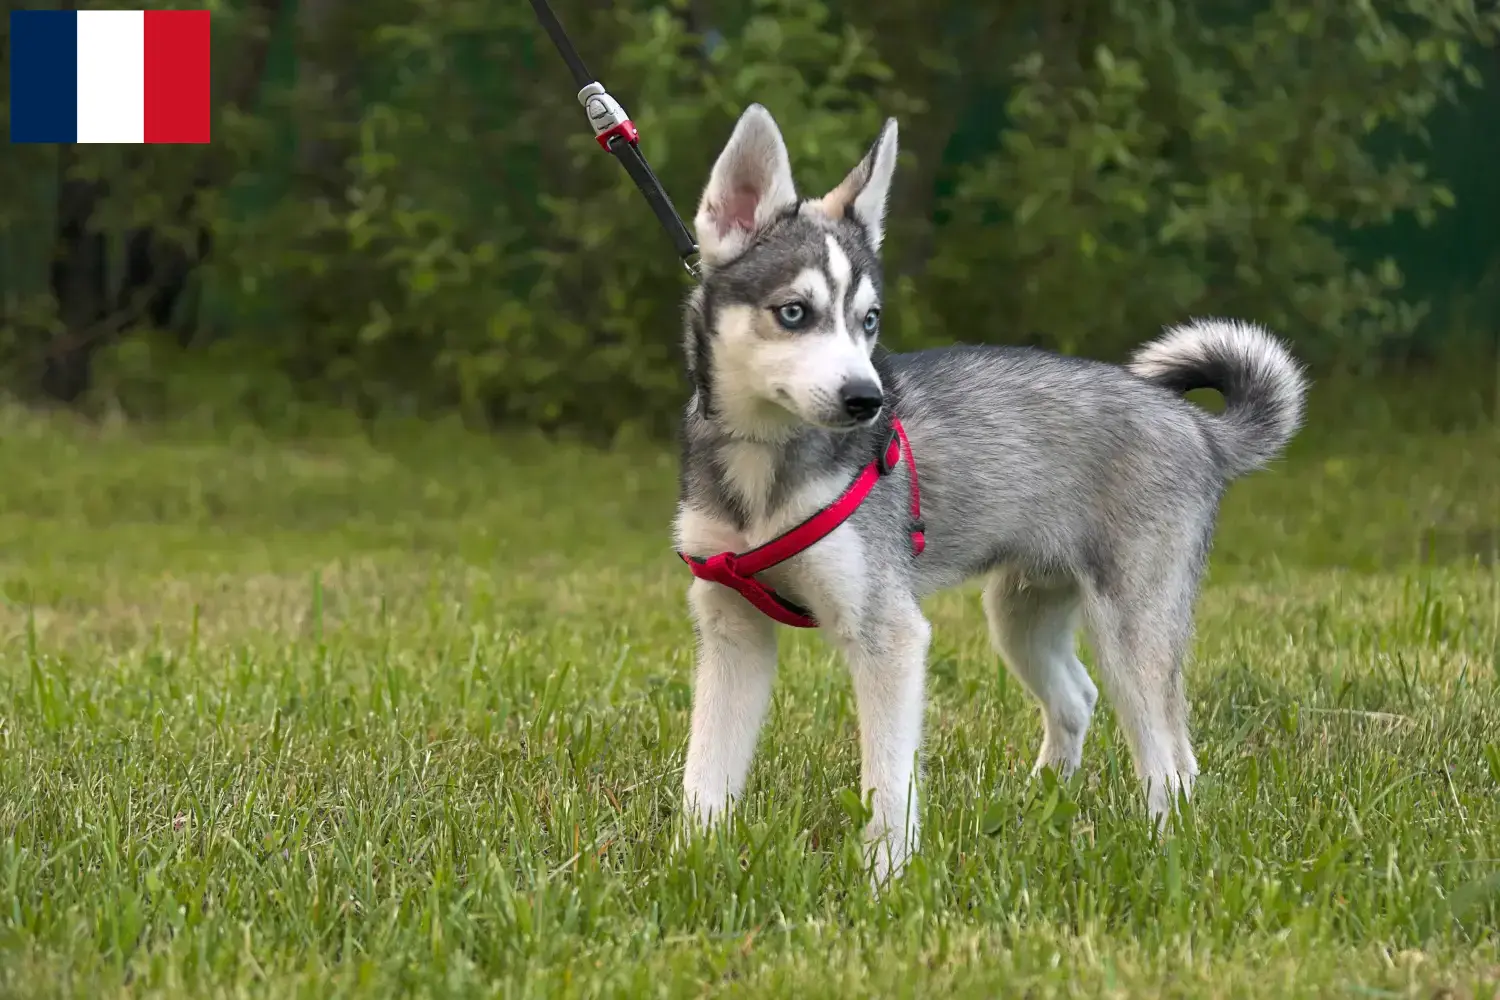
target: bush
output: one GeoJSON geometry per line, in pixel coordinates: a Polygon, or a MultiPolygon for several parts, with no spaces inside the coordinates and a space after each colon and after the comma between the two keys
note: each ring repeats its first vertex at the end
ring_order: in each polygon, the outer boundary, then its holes
{"type": "MultiPolygon", "coordinates": [[[[55,165],[38,150],[4,168],[9,179],[58,176],[54,218],[18,182],[0,194],[6,293],[0,356],[13,382],[72,400],[90,386],[137,410],[240,407],[264,419],[313,399],[363,412],[460,413],[474,424],[516,422],[610,433],[626,424],[664,430],[684,395],[677,344],[685,276],[633,184],[593,143],[562,64],[524,6],[475,0],[300,0],[241,0],[215,18],[223,100],[212,148],[68,149],[55,165]],[[21,230],[56,233],[50,287],[9,268],[21,230]]],[[[1405,0],[1383,6],[1277,0],[1212,20],[1164,0],[1058,4],[827,5],[780,0],[614,5],[607,14],[576,0],[558,8],[582,52],[643,128],[643,149],[689,219],[710,165],[742,107],[759,100],[783,122],[799,180],[813,191],[833,184],[861,154],[887,113],[903,118],[903,183],[890,238],[892,344],[909,347],[956,341],[1032,342],[1110,357],[1187,314],[1221,311],[1268,321],[1326,364],[1368,359],[1379,344],[1410,334],[1424,314],[1392,260],[1357,267],[1342,240],[1349,227],[1382,226],[1400,212],[1430,217],[1454,202],[1421,162],[1404,156],[1432,108],[1474,77],[1468,55],[1495,30],[1463,0],[1405,0]],[[954,134],[977,116],[991,148],[953,166],[954,134]]]]}
{"type": "Polygon", "coordinates": [[[1367,272],[1354,266],[1337,238],[1340,229],[1383,225],[1403,211],[1428,219],[1453,204],[1453,193],[1430,177],[1424,164],[1373,152],[1396,133],[1419,136],[1427,114],[1473,71],[1462,58],[1476,25],[1455,16],[1463,5],[1435,5],[1422,0],[1382,5],[1280,0],[1234,22],[1213,24],[1166,0],[1118,0],[1093,25],[1087,50],[1051,58],[1036,48],[1018,63],[1001,155],[965,169],[953,200],[954,226],[933,266],[932,300],[950,328],[965,316],[997,311],[1013,317],[1017,331],[1065,349],[1117,353],[1160,325],[1192,314],[1221,313],[1254,317],[1294,336],[1306,352],[1328,361],[1366,358],[1383,339],[1411,334],[1423,313],[1422,306],[1398,299],[1402,272],[1389,258],[1367,272]],[[998,290],[983,276],[1006,275],[998,290]]]}

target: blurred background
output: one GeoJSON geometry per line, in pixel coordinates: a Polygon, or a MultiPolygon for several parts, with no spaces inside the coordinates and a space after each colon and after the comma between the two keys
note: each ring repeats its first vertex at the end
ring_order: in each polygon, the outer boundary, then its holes
{"type": "MultiPolygon", "coordinates": [[[[1500,297],[1500,11],[1468,0],[1219,0],[995,0],[556,2],[558,12],[585,59],[640,125],[646,154],[689,220],[712,161],[746,103],[763,102],[781,122],[804,191],[829,187],[856,161],[887,114],[901,119],[902,152],[887,248],[889,345],[899,349],[961,341],[1037,344],[1111,359],[1186,315],[1227,312],[1281,330],[1317,373],[1403,374],[1421,368],[1493,375],[1500,297]]],[[[667,431],[684,394],[677,343],[684,278],[664,235],[620,167],[594,145],[563,64],[520,0],[224,0],[213,3],[216,118],[209,147],[9,147],[0,167],[0,388],[16,397],[153,416],[216,411],[274,424],[330,404],[362,414],[453,415],[479,427],[517,424],[596,435],[667,431]]]]}

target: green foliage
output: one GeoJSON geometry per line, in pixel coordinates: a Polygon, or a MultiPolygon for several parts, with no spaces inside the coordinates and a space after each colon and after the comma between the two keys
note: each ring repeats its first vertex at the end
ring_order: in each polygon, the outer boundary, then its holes
{"type": "Polygon", "coordinates": [[[1376,152],[1398,133],[1420,136],[1425,116],[1475,71],[1465,62],[1466,44],[1486,27],[1458,4],[1374,4],[1273,2],[1243,17],[1209,20],[1187,5],[1119,0],[1064,46],[1039,44],[1018,62],[1001,155],[964,169],[953,203],[955,222],[933,265],[932,301],[949,327],[985,308],[1013,317],[1016,331],[1067,349],[1119,353],[1162,324],[1193,314],[1216,313],[1254,317],[1292,335],[1305,353],[1346,360],[1364,358],[1384,339],[1409,335],[1423,315],[1422,306],[1398,298],[1403,276],[1392,259],[1365,271],[1353,266],[1335,230],[1383,225],[1402,212],[1429,220],[1454,198],[1420,163],[1376,152]]]}
{"type": "MultiPolygon", "coordinates": [[[[888,114],[902,119],[903,155],[889,245],[891,345],[1026,341],[1110,357],[1184,315],[1222,311],[1270,322],[1314,360],[1357,363],[1409,335],[1425,314],[1394,260],[1358,265],[1346,247],[1348,231],[1451,209],[1453,196],[1422,162],[1421,127],[1433,108],[1472,82],[1474,45],[1495,35],[1467,0],[1406,0],[1394,5],[1271,2],[1224,7],[1120,0],[1070,9],[1018,1],[993,8],[736,0],[598,6],[571,0],[558,9],[580,49],[641,125],[646,153],[689,220],[711,163],[742,107],[758,100],[782,121],[800,183],[812,193],[832,185],[856,160],[888,114]],[[979,120],[988,142],[954,163],[955,135],[979,120]]],[[[683,394],[678,343],[685,278],[634,185],[592,141],[562,65],[525,5],[473,0],[299,0],[275,9],[274,0],[237,0],[216,6],[217,94],[228,94],[210,149],[80,147],[64,154],[25,148],[0,167],[0,366],[13,387],[31,385],[63,356],[93,360],[80,378],[131,409],[240,408],[263,419],[315,399],[363,412],[460,413],[469,423],[664,430],[683,394]],[[108,250],[104,278],[47,283],[49,263],[63,259],[87,278],[90,245],[52,240],[60,180],[92,198],[87,222],[108,250]],[[174,254],[189,260],[184,294],[152,297],[174,254]],[[133,279],[130,247],[145,226],[156,267],[133,279]]]]}
{"type": "MultiPolygon", "coordinates": [[[[544,426],[588,424],[605,429],[667,415],[680,393],[679,330],[685,275],[629,178],[593,142],[553,52],[541,51],[538,83],[514,83],[514,117],[496,113],[484,88],[496,82],[483,65],[515,65],[537,41],[525,7],[479,29],[475,22],[493,5],[461,3],[438,16],[380,17],[355,27],[375,65],[406,67],[363,103],[352,135],[327,137],[348,147],[345,187],[332,196],[290,197],[227,230],[218,272],[249,297],[273,293],[286,318],[279,331],[253,345],[279,368],[359,407],[425,410],[457,407],[473,421],[520,420],[544,426]]],[[[826,7],[787,0],[760,0],[735,31],[708,52],[685,24],[686,8],[617,9],[600,18],[614,43],[589,47],[646,132],[647,155],[672,192],[692,195],[743,105],[757,99],[798,127],[788,132],[804,179],[831,187],[875,136],[885,108],[871,90],[888,76],[864,33],[833,21],[826,7]]]]}

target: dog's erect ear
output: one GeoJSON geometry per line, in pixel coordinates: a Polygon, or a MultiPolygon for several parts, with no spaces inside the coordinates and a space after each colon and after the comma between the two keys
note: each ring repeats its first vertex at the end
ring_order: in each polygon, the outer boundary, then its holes
{"type": "Polygon", "coordinates": [[[760,104],[752,104],[742,114],[727,144],[715,164],[701,200],[694,223],[702,261],[710,265],[724,264],[738,256],[749,246],[755,233],[781,212],[796,204],[797,199],[786,146],[772,117],[760,104]]]}
{"type": "Polygon", "coordinates": [[[889,118],[867,154],[839,185],[820,200],[821,208],[833,218],[850,217],[860,224],[868,234],[872,247],[878,251],[882,242],[884,218],[898,152],[898,130],[896,118],[889,118]]]}

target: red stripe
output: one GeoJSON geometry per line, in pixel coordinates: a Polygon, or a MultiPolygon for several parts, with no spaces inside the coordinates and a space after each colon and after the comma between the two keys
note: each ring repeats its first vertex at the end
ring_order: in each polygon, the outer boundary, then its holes
{"type": "Polygon", "coordinates": [[[144,15],[144,57],[145,73],[144,142],[149,143],[208,143],[210,139],[210,12],[206,10],[190,11],[147,10],[144,15]]]}

